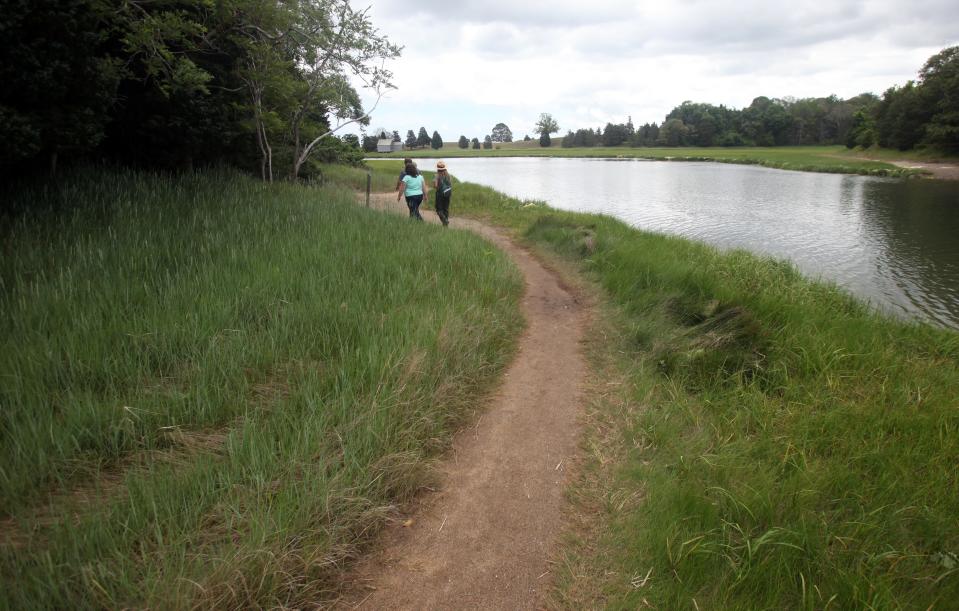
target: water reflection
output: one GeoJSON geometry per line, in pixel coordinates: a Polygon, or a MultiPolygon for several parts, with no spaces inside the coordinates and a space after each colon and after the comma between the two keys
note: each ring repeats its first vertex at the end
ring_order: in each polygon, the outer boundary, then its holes
{"type": "MultiPolygon", "coordinates": [[[[458,178],[487,185],[516,197],[546,201],[555,208],[611,214],[643,229],[683,235],[726,248],[742,248],[794,261],[805,274],[834,281],[857,295],[890,312],[919,318],[959,329],[959,182],[907,181],[854,176],[781,171],[760,167],[710,163],[618,160],[537,158],[451,159],[449,168],[458,178]]],[[[433,160],[417,160],[424,168],[433,166],[433,160]]]]}

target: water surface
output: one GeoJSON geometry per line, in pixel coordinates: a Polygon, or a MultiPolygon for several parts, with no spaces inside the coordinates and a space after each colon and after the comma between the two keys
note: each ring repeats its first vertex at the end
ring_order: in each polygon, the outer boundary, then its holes
{"type": "MultiPolygon", "coordinates": [[[[446,161],[451,172],[459,179],[486,185],[520,199],[541,200],[558,209],[609,214],[640,228],[698,239],[722,248],[740,248],[792,261],[808,276],[830,280],[885,311],[959,329],[959,182],[892,179],[778,170],[760,167],[702,162],[674,162],[608,159],[518,158],[459,158],[446,161]]],[[[435,168],[435,160],[416,160],[423,169],[435,168]]]]}

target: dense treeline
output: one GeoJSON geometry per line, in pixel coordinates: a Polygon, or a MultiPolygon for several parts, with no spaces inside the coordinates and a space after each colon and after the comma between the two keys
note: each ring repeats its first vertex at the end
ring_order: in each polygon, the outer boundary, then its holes
{"type": "Polygon", "coordinates": [[[850,147],[878,145],[906,150],[921,146],[929,146],[948,151],[959,151],[959,47],[950,47],[931,57],[919,73],[919,79],[887,90],[881,98],[869,93],[844,100],[834,96],[822,98],[786,99],[755,98],[749,106],[741,110],[687,101],[673,109],[661,124],[648,123],[636,128],[630,119],[624,124],[607,124],[604,128],[569,131],[563,140],[563,147],[618,146],[764,146],[845,144],[850,147]]]}
{"type": "Polygon", "coordinates": [[[10,173],[46,167],[54,171],[58,163],[79,158],[106,158],[145,167],[189,168],[197,164],[228,163],[259,172],[265,179],[308,176],[317,160],[360,156],[356,140],[333,138],[328,132],[342,123],[368,121],[350,77],[377,92],[390,87],[391,73],[383,68],[383,60],[397,57],[400,50],[377,32],[364,11],[354,11],[347,0],[307,0],[299,2],[248,0],[212,0],[201,2],[175,0],[0,0],[0,119],[0,171],[10,173]]]}

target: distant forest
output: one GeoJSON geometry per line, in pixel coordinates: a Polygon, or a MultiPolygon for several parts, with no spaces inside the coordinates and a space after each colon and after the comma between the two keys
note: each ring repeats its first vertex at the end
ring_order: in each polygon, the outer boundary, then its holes
{"type": "Polygon", "coordinates": [[[636,127],[630,119],[624,124],[609,124],[596,129],[588,128],[568,131],[561,144],[565,147],[620,146],[736,146],[845,145],[850,148],[877,145],[904,151],[924,146],[959,153],[959,47],[950,47],[931,57],[919,72],[918,80],[887,89],[881,97],[868,93],[844,100],[835,96],[803,99],[756,97],[748,107],[740,110],[704,103],[684,102],[672,110],[661,124],[649,123],[636,127]]]}

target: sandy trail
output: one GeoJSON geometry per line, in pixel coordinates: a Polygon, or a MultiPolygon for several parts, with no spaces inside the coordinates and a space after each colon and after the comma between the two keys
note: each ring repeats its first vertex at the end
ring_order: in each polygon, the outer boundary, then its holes
{"type": "MultiPolygon", "coordinates": [[[[379,547],[358,569],[354,581],[359,593],[341,606],[368,609],[531,609],[540,607],[551,580],[550,563],[562,525],[563,492],[581,431],[578,419],[587,367],[580,346],[588,312],[554,274],[498,231],[482,223],[455,217],[455,199],[451,227],[476,231],[509,254],[525,276],[526,289],[521,308],[528,324],[514,361],[505,374],[502,385],[474,427],[457,434],[451,455],[441,469],[441,489],[419,499],[409,527],[398,524],[388,527],[379,547]]],[[[376,207],[406,212],[405,204],[397,204],[393,194],[373,196],[376,207]]],[[[423,211],[424,218],[436,221],[435,212],[423,211]]]]}
{"type": "Polygon", "coordinates": [[[897,166],[909,169],[920,169],[929,172],[933,178],[943,180],[959,180],[959,164],[955,163],[939,162],[926,162],[916,161],[896,160],[888,162],[897,166]]]}

